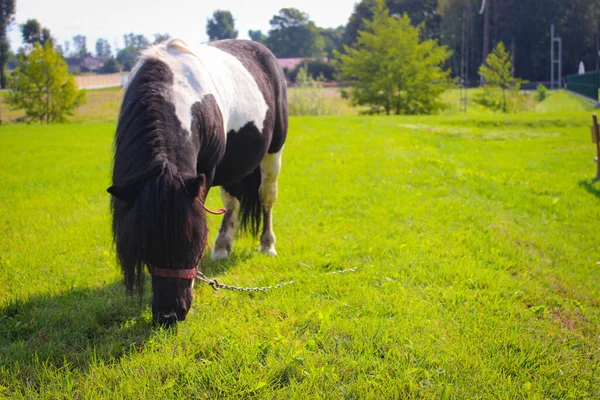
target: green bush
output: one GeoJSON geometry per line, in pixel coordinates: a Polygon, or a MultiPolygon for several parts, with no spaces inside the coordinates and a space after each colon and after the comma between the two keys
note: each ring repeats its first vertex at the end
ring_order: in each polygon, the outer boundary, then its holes
{"type": "Polygon", "coordinates": [[[529,111],[531,102],[530,97],[519,91],[514,90],[507,93],[503,92],[501,88],[489,86],[485,86],[482,91],[478,93],[473,97],[473,101],[492,111],[497,112],[515,113],[529,111]]]}
{"type": "Polygon", "coordinates": [[[539,84],[536,89],[536,98],[538,102],[541,102],[547,98],[548,94],[548,90],[543,84],[539,84]]]}
{"type": "Polygon", "coordinates": [[[99,71],[100,74],[107,74],[116,73],[120,71],[120,65],[117,59],[111,56],[111,57],[107,59],[105,63],[99,71]]]}

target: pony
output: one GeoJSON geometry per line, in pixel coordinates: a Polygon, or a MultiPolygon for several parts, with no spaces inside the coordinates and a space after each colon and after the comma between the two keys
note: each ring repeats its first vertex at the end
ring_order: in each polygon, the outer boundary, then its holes
{"type": "Polygon", "coordinates": [[[183,40],[173,39],[144,50],[132,70],[124,91],[115,135],[112,186],[107,189],[111,196],[112,228],[118,263],[122,271],[126,290],[130,295],[136,289],[142,294],[145,268],[150,272],[152,284],[152,313],[154,322],[168,327],[185,319],[192,304],[194,279],[207,242],[207,231],[205,200],[211,187],[220,186],[221,198],[226,209],[217,236],[212,254],[214,260],[231,256],[236,229],[248,231],[256,236],[261,227],[260,250],[267,255],[276,256],[275,237],[272,227],[272,211],[277,195],[277,183],[288,124],[286,84],[285,76],[275,57],[265,46],[252,41],[228,40],[209,42],[193,52],[183,40]]]}

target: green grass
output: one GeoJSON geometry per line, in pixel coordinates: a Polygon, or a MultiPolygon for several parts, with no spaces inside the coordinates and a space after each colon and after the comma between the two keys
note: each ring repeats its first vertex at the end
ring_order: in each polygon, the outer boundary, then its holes
{"type": "MultiPolygon", "coordinates": [[[[522,105],[524,112],[532,112],[549,114],[554,113],[562,113],[592,111],[595,107],[593,103],[582,98],[572,93],[562,90],[548,91],[548,96],[543,102],[537,102],[534,100],[535,92],[519,92],[526,97],[522,105]]],[[[460,91],[457,89],[452,89],[442,93],[442,101],[447,104],[447,109],[441,113],[445,115],[451,115],[460,114],[460,91]]],[[[467,95],[468,102],[467,111],[467,115],[490,115],[494,113],[481,105],[474,102],[475,97],[483,91],[479,88],[469,89],[467,95]]]]}
{"type": "MultiPolygon", "coordinates": [[[[114,123],[0,127],[0,397],[19,398],[430,398],[565,398],[582,399],[599,397],[600,296],[598,238],[600,187],[591,181],[595,168],[587,113],[552,114],[421,117],[355,117],[291,118],[274,218],[279,257],[269,259],[256,251],[257,239],[240,238],[232,261],[204,262],[205,272],[223,282],[238,285],[267,285],[294,279],[296,284],[266,293],[252,295],[213,290],[199,283],[191,314],[174,332],[152,328],[147,295],[141,303],[124,295],[109,233],[108,187],[114,123]],[[356,267],[356,273],[324,274],[356,267]]],[[[210,216],[212,239],[221,218],[210,216]]],[[[220,206],[216,189],[209,198],[210,207],[220,206]]]]}
{"type": "MultiPolygon", "coordinates": [[[[73,122],[81,123],[116,121],[122,96],[120,88],[110,88],[106,89],[86,90],[86,103],[78,108],[74,110],[74,116],[69,119],[73,122]]],[[[0,116],[4,123],[13,123],[18,122],[19,118],[24,118],[25,112],[21,110],[12,110],[5,102],[8,92],[0,92],[0,116]]]]}
{"type": "Polygon", "coordinates": [[[592,111],[595,107],[593,103],[569,92],[560,90],[562,91],[554,91],[548,92],[549,96],[543,101],[537,104],[535,112],[548,113],[566,111],[580,112],[587,111],[592,111]]]}

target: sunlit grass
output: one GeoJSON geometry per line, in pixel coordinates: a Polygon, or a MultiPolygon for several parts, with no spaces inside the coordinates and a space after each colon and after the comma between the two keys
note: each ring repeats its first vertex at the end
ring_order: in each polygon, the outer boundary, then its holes
{"type": "MultiPolygon", "coordinates": [[[[142,302],[125,296],[111,246],[107,192],[114,123],[1,126],[0,138],[0,397],[33,398],[389,398],[599,398],[600,286],[597,276],[599,258],[597,226],[600,219],[600,187],[590,180],[595,171],[587,113],[548,114],[398,117],[357,117],[291,118],[274,218],[279,257],[270,259],[255,251],[258,241],[242,237],[230,262],[204,262],[205,272],[225,283],[261,286],[294,279],[296,283],[283,289],[252,295],[215,291],[199,283],[191,315],[172,333],[151,327],[147,293],[142,302]],[[323,274],[355,267],[357,271],[336,275],[323,274]]],[[[210,192],[209,207],[220,207],[218,191],[210,192]]],[[[221,218],[210,215],[212,239],[221,218]]]]}

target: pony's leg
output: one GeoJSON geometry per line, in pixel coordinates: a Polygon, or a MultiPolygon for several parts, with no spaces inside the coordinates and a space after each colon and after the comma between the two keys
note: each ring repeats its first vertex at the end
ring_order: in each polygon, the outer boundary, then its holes
{"type": "Polygon", "coordinates": [[[220,190],[222,201],[227,211],[224,215],[222,222],[219,229],[212,254],[214,260],[227,258],[231,255],[232,249],[240,207],[240,203],[238,199],[230,194],[222,186],[220,190]]]}
{"type": "Polygon", "coordinates": [[[275,243],[276,239],[272,227],[272,211],[277,195],[277,180],[281,166],[281,162],[282,148],[279,152],[271,154],[267,154],[261,163],[261,183],[259,191],[263,214],[263,228],[260,240],[260,248],[263,253],[272,256],[276,256],[275,243]]]}

